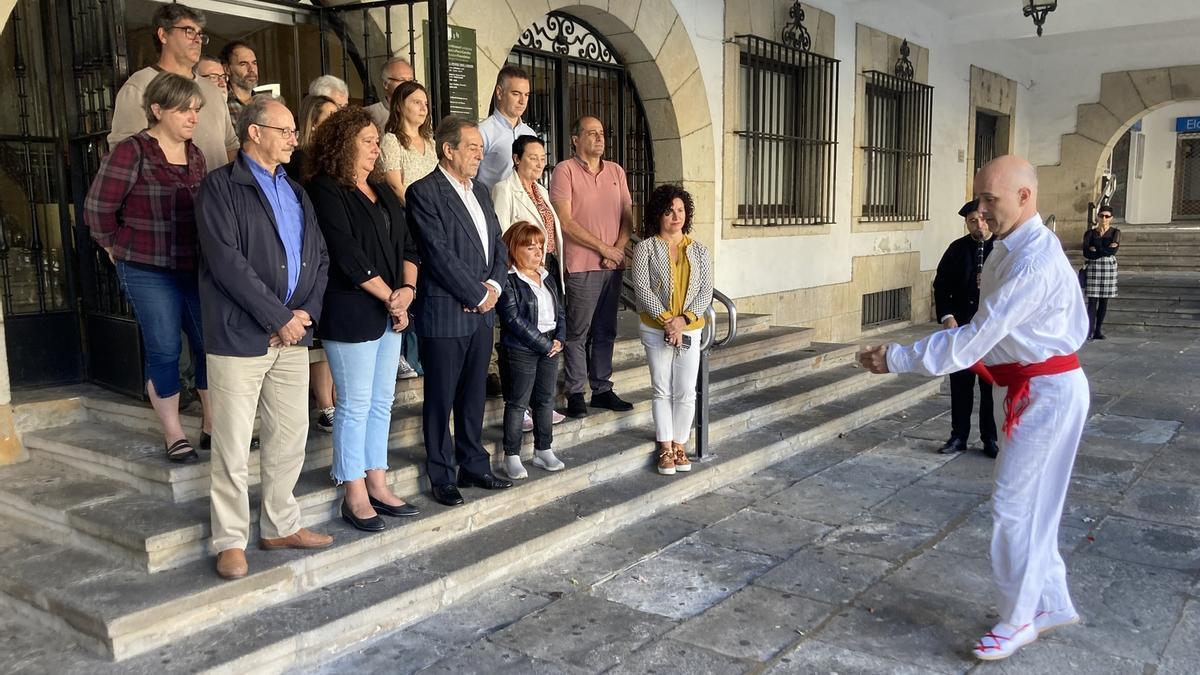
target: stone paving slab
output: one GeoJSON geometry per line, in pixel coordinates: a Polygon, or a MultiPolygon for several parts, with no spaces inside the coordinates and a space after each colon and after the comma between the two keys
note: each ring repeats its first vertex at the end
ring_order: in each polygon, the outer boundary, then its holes
{"type": "Polygon", "coordinates": [[[1200,486],[1147,480],[1143,479],[1126,492],[1125,499],[1114,509],[1119,514],[1148,521],[1195,527],[1200,525],[1200,486]]]}
{"type": "Polygon", "coordinates": [[[834,610],[832,605],[754,585],[750,585],[696,617],[687,620],[670,633],[668,637],[710,649],[729,656],[763,662],[771,658],[814,628],[834,610]]]}
{"type": "Polygon", "coordinates": [[[940,529],[961,516],[979,504],[982,498],[978,495],[919,486],[904,487],[891,497],[873,508],[873,513],[907,523],[940,529]]]}
{"type": "Polygon", "coordinates": [[[1125,561],[1185,571],[1200,571],[1200,529],[1122,518],[1113,516],[1106,519],[1094,536],[1095,540],[1084,548],[1085,552],[1125,561]]]}
{"type": "MultiPolygon", "coordinates": [[[[627,656],[647,642],[667,632],[676,625],[674,621],[658,614],[642,612],[625,605],[585,593],[578,593],[566,597],[494,634],[487,642],[502,645],[533,657],[569,666],[579,667],[595,672],[621,663],[627,656]]],[[[472,672],[469,668],[457,672],[472,672]]]]}
{"type": "Polygon", "coordinates": [[[597,595],[642,611],[676,619],[682,619],[694,616],[734,593],[777,563],[776,559],[764,555],[716,546],[704,542],[688,540],[626,570],[612,579],[599,584],[594,591],[597,595]]]}
{"type": "Polygon", "coordinates": [[[754,668],[754,664],[748,661],[740,660],[687,643],[668,638],[652,640],[640,649],[624,658],[620,664],[605,672],[609,675],[645,675],[651,673],[677,673],[691,675],[733,675],[750,672],[754,668]]]}
{"type": "Polygon", "coordinates": [[[818,640],[807,640],[781,658],[766,672],[770,675],[809,675],[815,673],[836,673],[840,675],[876,675],[880,673],[888,673],[892,675],[925,675],[932,671],[927,667],[919,667],[891,659],[843,647],[818,640]]]}
{"type": "Polygon", "coordinates": [[[830,526],[790,516],[758,511],[749,508],[740,511],[696,534],[694,539],[715,545],[783,558],[808,545],[832,529],[830,526]]]}
{"type": "Polygon", "coordinates": [[[791,487],[758,503],[758,508],[774,513],[797,516],[836,526],[851,521],[894,494],[893,488],[857,485],[824,478],[818,474],[795,484],[791,487]]]}
{"type": "Polygon", "coordinates": [[[933,539],[938,533],[938,529],[897,521],[871,514],[859,518],[833,531],[821,540],[822,545],[852,553],[871,556],[886,560],[900,559],[933,539]]]}
{"type": "Polygon", "coordinates": [[[768,587],[786,593],[791,593],[822,602],[836,604],[846,602],[880,579],[893,566],[889,562],[830,548],[819,547],[802,550],[755,581],[757,585],[768,587]]]}

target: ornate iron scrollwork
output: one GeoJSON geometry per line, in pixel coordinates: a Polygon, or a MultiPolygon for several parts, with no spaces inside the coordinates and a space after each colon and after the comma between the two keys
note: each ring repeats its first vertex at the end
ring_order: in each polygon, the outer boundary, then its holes
{"type": "Polygon", "coordinates": [[[783,28],[781,40],[784,45],[807,52],[811,50],[811,36],[803,24],[805,13],[799,1],[795,1],[789,11],[790,20],[783,28]]]}
{"type": "Polygon", "coordinates": [[[600,38],[568,15],[556,13],[550,13],[524,30],[518,41],[518,46],[559,55],[616,65],[617,61],[600,38]]]}
{"type": "Polygon", "coordinates": [[[912,63],[909,59],[910,49],[907,39],[903,40],[899,50],[900,56],[897,60],[894,67],[894,72],[897,77],[903,79],[912,81],[914,78],[914,68],[912,63]]]}

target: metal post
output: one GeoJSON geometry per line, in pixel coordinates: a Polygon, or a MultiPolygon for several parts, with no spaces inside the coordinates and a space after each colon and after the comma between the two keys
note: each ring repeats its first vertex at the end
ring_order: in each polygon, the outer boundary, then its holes
{"type": "Polygon", "coordinates": [[[696,431],[695,449],[697,458],[703,461],[708,445],[709,411],[709,400],[708,396],[709,382],[709,351],[706,349],[701,351],[697,388],[695,417],[696,431]]]}
{"type": "Polygon", "coordinates": [[[429,75],[433,84],[433,106],[435,113],[434,125],[450,112],[450,90],[448,76],[448,12],[446,0],[428,0],[429,30],[429,53],[427,57],[429,75]]]}

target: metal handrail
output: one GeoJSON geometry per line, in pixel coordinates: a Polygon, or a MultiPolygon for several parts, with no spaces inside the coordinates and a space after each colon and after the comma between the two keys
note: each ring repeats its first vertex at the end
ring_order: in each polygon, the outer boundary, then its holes
{"type": "Polygon", "coordinates": [[[697,378],[696,410],[695,415],[696,437],[695,447],[697,458],[703,462],[708,445],[709,405],[709,354],[712,349],[726,346],[737,337],[737,303],[714,287],[713,294],[714,301],[725,305],[729,329],[726,336],[717,341],[716,336],[717,313],[714,304],[710,304],[705,313],[705,325],[702,332],[699,372],[697,378]]]}

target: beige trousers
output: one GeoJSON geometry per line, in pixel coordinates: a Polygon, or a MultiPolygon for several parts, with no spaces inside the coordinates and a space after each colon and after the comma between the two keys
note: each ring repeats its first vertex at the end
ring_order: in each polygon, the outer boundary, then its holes
{"type": "Polygon", "coordinates": [[[300,528],[300,509],[292,493],[304,461],[309,425],[308,405],[309,361],[307,347],[294,346],[283,348],[269,348],[265,355],[258,357],[236,357],[208,354],[209,392],[212,409],[211,506],[212,545],[215,551],[246,547],[249,537],[250,512],[247,485],[249,451],[255,416],[261,400],[260,460],[261,492],[260,537],[265,538],[288,537],[300,528]]]}

